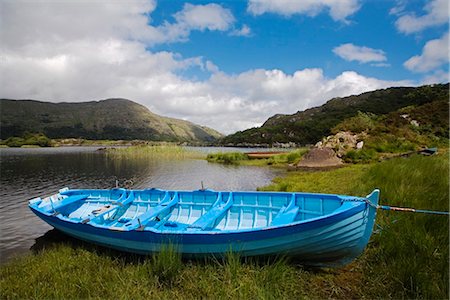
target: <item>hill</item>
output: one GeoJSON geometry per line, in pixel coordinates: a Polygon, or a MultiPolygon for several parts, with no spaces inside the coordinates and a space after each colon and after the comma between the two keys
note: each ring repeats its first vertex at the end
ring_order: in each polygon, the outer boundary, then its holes
{"type": "MultiPolygon", "coordinates": [[[[237,132],[222,139],[221,144],[227,145],[266,144],[271,145],[275,143],[287,143],[291,142],[302,145],[309,144],[314,144],[324,136],[330,135],[333,127],[346,119],[356,116],[358,112],[371,113],[377,115],[384,115],[408,106],[417,106],[436,101],[448,101],[449,93],[449,83],[415,87],[398,87],[379,90],[342,98],[334,98],[328,101],[323,106],[312,108],[289,115],[278,114],[271,117],[260,127],[237,132]]],[[[448,114],[448,110],[444,113],[448,114]]]]}
{"type": "Polygon", "coordinates": [[[153,113],[145,107],[127,99],[113,99],[76,103],[53,103],[30,100],[20,100],[0,99],[0,125],[1,129],[0,138],[5,139],[12,136],[21,136],[27,132],[40,132],[51,138],[73,138],[123,140],[139,139],[157,141],[211,142],[223,136],[213,129],[197,125],[187,121],[160,116],[153,113]]]}

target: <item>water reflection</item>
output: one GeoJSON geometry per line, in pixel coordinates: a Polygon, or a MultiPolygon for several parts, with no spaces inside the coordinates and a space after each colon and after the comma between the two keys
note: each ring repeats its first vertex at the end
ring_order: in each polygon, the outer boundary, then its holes
{"type": "MultiPolygon", "coordinates": [[[[227,166],[209,163],[204,160],[169,160],[114,158],[103,153],[95,151],[95,147],[74,147],[70,148],[24,149],[0,149],[0,187],[0,261],[5,262],[14,254],[20,254],[28,251],[38,237],[40,237],[52,228],[31,213],[27,205],[27,200],[37,196],[45,196],[65,186],[72,188],[110,188],[114,186],[116,179],[121,182],[132,179],[134,188],[148,188],[153,187],[165,189],[182,189],[189,190],[201,188],[201,181],[206,188],[221,190],[254,190],[259,186],[268,185],[272,178],[277,175],[277,171],[267,168],[227,166]]],[[[64,234],[63,239],[68,239],[64,234]]]]}

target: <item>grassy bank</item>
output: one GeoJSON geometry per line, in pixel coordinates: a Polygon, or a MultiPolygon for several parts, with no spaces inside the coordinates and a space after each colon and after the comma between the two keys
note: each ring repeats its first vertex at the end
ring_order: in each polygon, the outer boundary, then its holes
{"type": "MultiPolygon", "coordinates": [[[[379,233],[372,236],[371,242],[360,260],[356,263],[361,270],[361,282],[364,286],[363,294],[357,297],[408,298],[449,299],[449,220],[447,216],[425,215],[395,212],[379,211],[377,219],[379,233]]],[[[399,158],[372,165],[354,165],[326,172],[292,172],[287,177],[275,179],[274,184],[261,190],[298,191],[305,191],[362,195],[366,194],[376,187],[381,189],[381,204],[443,211],[449,211],[449,162],[448,153],[439,156],[429,157],[416,156],[409,158],[399,158]]]]}
{"type": "Polygon", "coordinates": [[[132,159],[140,158],[147,159],[145,158],[156,159],[204,159],[206,154],[196,151],[191,151],[183,147],[173,144],[159,144],[157,145],[144,145],[134,146],[119,148],[111,148],[105,149],[106,153],[112,157],[132,159]]]}
{"type": "Polygon", "coordinates": [[[307,153],[307,148],[301,148],[285,153],[278,154],[273,156],[269,158],[259,159],[251,159],[247,154],[240,152],[224,152],[214,153],[208,154],[206,159],[210,162],[215,163],[231,164],[235,165],[256,166],[282,166],[284,167],[288,164],[293,163],[299,160],[303,154],[307,153]]]}
{"type": "Polygon", "coordinates": [[[174,299],[211,298],[218,299],[241,298],[245,299],[264,298],[280,298],[295,299],[309,297],[320,298],[326,295],[321,288],[325,287],[328,292],[335,290],[334,294],[346,292],[328,277],[331,273],[318,273],[306,271],[281,259],[269,262],[241,261],[238,255],[232,254],[226,258],[201,262],[183,262],[176,253],[167,250],[159,255],[142,258],[115,258],[114,253],[105,251],[99,253],[84,249],[83,247],[75,248],[61,243],[36,255],[23,258],[1,269],[1,289],[2,299],[22,298],[33,299],[79,298],[128,299],[174,299]]]}
{"type": "MultiPolygon", "coordinates": [[[[282,259],[266,262],[239,259],[233,254],[222,260],[198,261],[181,261],[180,257],[168,249],[161,255],[152,257],[118,256],[115,252],[81,244],[74,245],[61,242],[47,245],[46,249],[15,260],[0,268],[0,295],[2,299],[23,298],[141,298],[173,299],[188,298],[269,298],[299,299],[338,298],[408,298],[449,299],[448,279],[449,254],[448,217],[390,212],[379,212],[377,218],[378,227],[363,255],[351,264],[341,269],[325,270],[304,269],[296,264],[282,259]]],[[[348,166],[340,169],[318,172],[291,172],[284,178],[276,179],[272,185],[263,190],[302,191],[367,195],[375,186],[381,189],[382,204],[448,211],[449,186],[448,155],[442,156],[399,158],[376,164],[348,166]]]]}

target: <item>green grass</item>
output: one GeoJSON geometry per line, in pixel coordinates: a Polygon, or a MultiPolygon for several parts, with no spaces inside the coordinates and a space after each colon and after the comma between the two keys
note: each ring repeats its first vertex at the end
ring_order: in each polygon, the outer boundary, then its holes
{"type": "MultiPolygon", "coordinates": [[[[357,263],[362,270],[365,286],[364,297],[448,299],[449,265],[449,216],[424,215],[408,213],[379,211],[376,223],[382,228],[381,233],[374,235],[368,248],[357,263]]],[[[386,205],[445,211],[449,211],[449,156],[445,153],[442,155],[431,157],[414,156],[410,158],[398,158],[376,164],[366,165],[353,165],[326,172],[292,172],[287,177],[275,179],[273,184],[261,190],[300,191],[335,193],[341,193],[353,195],[366,195],[375,187],[381,188],[381,204],[386,205]]]]}
{"type": "Polygon", "coordinates": [[[21,137],[9,137],[8,139],[4,140],[0,140],[0,143],[9,147],[48,147],[52,146],[52,142],[48,137],[41,133],[26,133],[21,137]]]}
{"type": "Polygon", "coordinates": [[[157,145],[145,145],[133,146],[121,148],[111,148],[106,150],[108,155],[118,158],[148,158],[155,159],[153,158],[162,159],[204,159],[205,155],[203,153],[194,151],[190,151],[183,147],[172,144],[159,144],[157,145]]]}
{"type": "Polygon", "coordinates": [[[67,138],[65,139],[54,139],[52,140],[55,146],[74,146],[72,145],[81,146],[119,146],[124,145],[144,143],[144,141],[136,140],[131,140],[133,141],[127,140],[92,140],[77,138],[79,139],[73,138],[67,138]]]}
{"type": "MultiPolygon", "coordinates": [[[[449,299],[449,216],[424,215],[419,214],[388,212],[380,212],[377,221],[383,229],[381,233],[372,239],[373,243],[369,250],[366,269],[371,274],[373,294],[384,286],[386,296],[393,293],[396,297],[407,298],[449,299]]],[[[372,186],[380,187],[382,192],[382,201],[383,205],[400,206],[443,211],[449,211],[449,159],[447,154],[435,157],[424,157],[416,156],[409,159],[395,159],[374,166],[365,174],[366,178],[354,191],[368,190],[372,186]]]]}
{"type": "Polygon", "coordinates": [[[249,160],[249,158],[247,154],[240,152],[228,152],[222,153],[224,152],[221,152],[217,153],[212,153],[207,155],[206,159],[210,162],[228,164],[239,164],[243,161],[245,161],[249,160]]]}
{"type": "MultiPolygon", "coordinates": [[[[407,213],[378,211],[377,222],[382,229],[372,236],[371,241],[362,256],[347,266],[339,269],[306,270],[295,263],[282,258],[265,261],[241,258],[237,253],[230,253],[223,259],[211,259],[204,261],[183,261],[175,251],[176,247],[170,245],[159,255],[144,257],[126,256],[97,248],[56,243],[37,253],[18,258],[0,267],[0,298],[5,299],[23,298],[40,299],[74,298],[133,299],[182,299],[203,298],[226,299],[303,299],[348,298],[448,299],[449,255],[448,217],[407,213]]],[[[273,184],[263,190],[301,191],[366,195],[374,188],[381,188],[381,204],[440,210],[448,210],[449,188],[449,157],[445,156],[398,158],[376,164],[354,165],[328,171],[312,172],[299,171],[289,172],[286,177],[276,179],[273,184]]]]}
{"type": "Polygon", "coordinates": [[[370,165],[349,165],[341,168],[327,171],[303,171],[289,172],[287,177],[274,178],[273,184],[257,189],[263,191],[293,191],[312,192],[345,194],[352,193],[351,187],[355,184],[355,182],[361,179],[370,167],[370,165]]]}
{"type": "Polygon", "coordinates": [[[224,259],[211,259],[204,261],[181,261],[180,257],[169,247],[159,255],[127,258],[110,251],[93,250],[89,247],[60,244],[56,244],[39,253],[19,258],[0,268],[0,295],[2,299],[128,299],[185,299],[202,298],[225,299],[292,299],[325,298],[333,296],[349,297],[351,295],[346,288],[338,285],[343,276],[347,276],[351,270],[344,270],[339,274],[334,271],[308,271],[282,258],[263,261],[250,259],[242,259],[237,253],[228,253],[224,259]]]}
{"type": "Polygon", "coordinates": [[[240,152],[229,152],[223,153],[221,152],[208,154],[206,159],[210,162],[228,164],[250,166],[279,166],[284,167],[288,164],[294,163],[299,161],[302,156],[307,152],[308,148],[301,148],[285,153],[276,155],[272,157],[263,159],[250,159],[247,154],[240,152]]]}

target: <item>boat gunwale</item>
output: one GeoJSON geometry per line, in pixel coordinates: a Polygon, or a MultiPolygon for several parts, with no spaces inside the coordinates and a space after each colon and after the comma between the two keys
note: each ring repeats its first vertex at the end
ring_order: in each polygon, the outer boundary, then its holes
{"type": "MultiPolygon", "coordinates": [[[[322,197],[336,197],[342,201],[341,205],[330,213],[308,219],[282,224],[270,226],[246,228],[242,229],[220,230],[199,230],[182,228],[178,230],[160,230],[161,226],[157,228],[147,227],[141,230],[135,229],[128,230],[121,227],[114,227],[98,224],[93,224],[89,223],[83,224],[79,220],[75,220],[71,218],[59,215],[54,215],[41,210],[37,207],[32,207],[33,203],[29,203],[30,209],[38,211],[42,214],[52,218],[56,218],[64,222],[75,224],[79,224],[99,229],[104,229],[108,231],[119,232],[150,232],[155,234],[170,235],[217,235],[222,234],[227,235],[234,234],[251,233],[288,228],[296,226],[305,226],[302,224],[315,224],[325,220],[330,222],[337,218],[343,220],[350,211],[356,213],[368,209],[369,205],[364,200],[368,198],[344,195],[332,194],[293,192],[251,191],[236,191],[232,193],[254,194],[297,195],[311,196],[319,198],[322,197]],[[346,201],[346,198],[350,198],[355,201],[346,201]]],[[[155,189],[133,190],[126,191],[150,191],[187,193],[200,192],[207,192],[216,193],[229,191],[216,191],[208,189],[204,190],[195,190],[191,191],[185,190],[167,190],[155,189]]],[[[111,191],[111,189],[73,189],[69,192],[106,192],[111,191]]]]}
{"type": "Polygon", "coordinates": [[[54,216],[37,211],[35,213],[45,221],[46,217],[52,219],[63,226],[75,226],[77,231],[86,233],[86,229],[88,229],[87,233],[106,237],[132,241],[141,240],[143,235],[145,239],[150,237],[162,241],[175,241],[189,239],[191,243],[194,241],[202,243],[213,244],[219,244],[233,240],[243,242],[262,240],[280,237],[280,234],[285,235],[295,234],[301,231],[307,231],[325,227],[332,224],[345,220],[350,217],[363,211],[358,209],[358,206],[357,206],[328,218],[323,218],[317,219],[312,222],[308,222],[289,224],[282,226],[261,228],[261,229],[251,231],[245,230],[229,232],[219,231],[192,231],[194,232],[181,231],[132,230],[128,231],[112,230],[106,227],[94,226],[90,224],[84,224],[76,222],[70,222],[58,216],[54,216]],[[215,240],[205,239],[208,237],[213,237],[215,240]],[[41,214],[44,216],[39,216],[41,214]]]}

